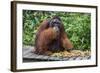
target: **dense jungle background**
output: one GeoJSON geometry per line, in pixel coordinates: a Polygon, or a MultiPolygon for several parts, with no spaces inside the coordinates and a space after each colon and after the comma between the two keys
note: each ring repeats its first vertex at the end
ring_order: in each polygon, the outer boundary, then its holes
{"type": "Polygon", "coordinates": [[[69,38],[72,42],[74,46],[75,49],[84,50],[90,50],[91,38],[91,17],[90,13],[81,13],[77,12],[79,13],[75,12],[63,12],[47,11],[39,11],[27,10],[23,10],[23,45],[34,45],[34,41],[36,36],[35,35],[37,31],[37,29],[42,21],[46,19],[51,18],[56,15],[57,16],[59,16],[61,18],[62,22],[64,25],[65,31],[69,38]]]}

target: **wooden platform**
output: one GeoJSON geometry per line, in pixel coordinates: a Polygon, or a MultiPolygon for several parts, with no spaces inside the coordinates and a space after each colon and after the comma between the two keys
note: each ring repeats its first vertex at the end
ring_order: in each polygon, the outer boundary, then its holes
{"type": "Polygon", "coordinates": [[[38,55],[33,53],[34,49],[34,47],[30,46],[24,46],[22,50],[23,51],[22,54],[23,58],[23,62],[31,62],[44,61],[63,61],[76,60],[87,60],[91,58],[91,56],[79,57],[81,56],[75,57],[55,57],[42,55],[38,55]]]}

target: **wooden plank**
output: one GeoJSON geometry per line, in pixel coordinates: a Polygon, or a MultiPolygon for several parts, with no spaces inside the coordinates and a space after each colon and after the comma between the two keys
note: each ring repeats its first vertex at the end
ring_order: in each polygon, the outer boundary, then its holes
{"type": "Polygon", "coordinates": [[[65,57],[64,59],[63,57],[63,61],[66,61],[70,59],[69,57],[65,57]]]}
{"type": "Polygon", "coordinates": [[[77,58],[75,57],[71,57],[70,56],[69,61],[71,60],[75,60],[77,58]]]}
{"type": "Polygon", "coordinates": [[[87,60],[91,58],[91,56],[87,56],[83,57],[80,56],[76,57],[58,57],[48,56],[42,55],[38,55],[34,53],[33,54],[34,48],[35,47],[26,46],[24,47],[23,48],[23,54],[22,52],[23,56],[23,60],[24,60],[28,62],[29,61],[32,61],[30,60],[35,61],[65,61],[78,60],[87,60]],[[27,60],[28,60],[28,61],[27,61],[27,60]]]}
{"type": "Polygon", "coordinates": [[[60,61],[61,61],[63,60],[59,57],[55,57],[55,60],[60,61]]]}
{"type": "Polygon", "coordinates": [[[38,55],[38,56],[34,58],[38,59],[43,59],[44,56],[42,55],[38,55]]]}
{"type": "Polygon", "coordinates": [[[47,59],[48,60],[50,56],[44,56],[43,59],[47,59]]]}
{"type": "Polygon", "coordinates": [[[74,59],[76,60],[82,60],[82,57],[79,56],[74,59]]]}
{"type": "Polygon", "coordinates": [[[33,50],[28,48],[26,49],[25,47],[22,51],[24,52],[21,54],[25,55],[28,54],[33,50]]]}
{"type": "Polygon", "coordinates": [[[56,60],[56,57],[50,57],[47,59],[52,60],[56,60]]]}
{"type": "MultiPolygon", "coordinates": [[[[31,55],[27,58],[33,59],[37,57],[38,55],[31,53],[33,55],[31,55]]],[[[28,57],[23,57],[26,58],[28,57]]]]}
{"type": "Polygon", "coordinates": [[[91,58],[91,56],[85,56],[85,58],[84,56],[82,60],[87,60],[91,58]]]}
{"type": "Polygon", "coordinates": [[[32,53],[28,53],[23,56],[24,58],[28,58],[33,55],[32,54],[32,53]]]}

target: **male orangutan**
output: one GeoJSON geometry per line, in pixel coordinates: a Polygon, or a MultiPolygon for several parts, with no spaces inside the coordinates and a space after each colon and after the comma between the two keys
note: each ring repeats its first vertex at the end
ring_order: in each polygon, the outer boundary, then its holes
{"type": "Polygon", "coordinates": [[[53,52],[56,52],[65,50],[69,50],[73,48],[73,46],[71,42],[68,38],[66,33],[65,32],[63,24],[61,20],[58,16],[54,16],[54,17],[48,20],[44,20],[40,25],[38,31],[36,35],[35,44],[35,53],[37,54],[50,55],[52,51],[53,52]]]}

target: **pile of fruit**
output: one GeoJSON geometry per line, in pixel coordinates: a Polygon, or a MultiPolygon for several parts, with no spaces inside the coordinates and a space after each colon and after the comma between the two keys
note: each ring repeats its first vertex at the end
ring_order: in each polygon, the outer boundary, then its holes
{"type": "Polygon", "coordinates": [[[53,53],[51,56],[58,57],[76,57],[80,56],[81,57],[90,56],[91,55],[91,51],[86,50],[88,51],[75,50],[71,50],[70,52],[66,51],[53,53]]]}

